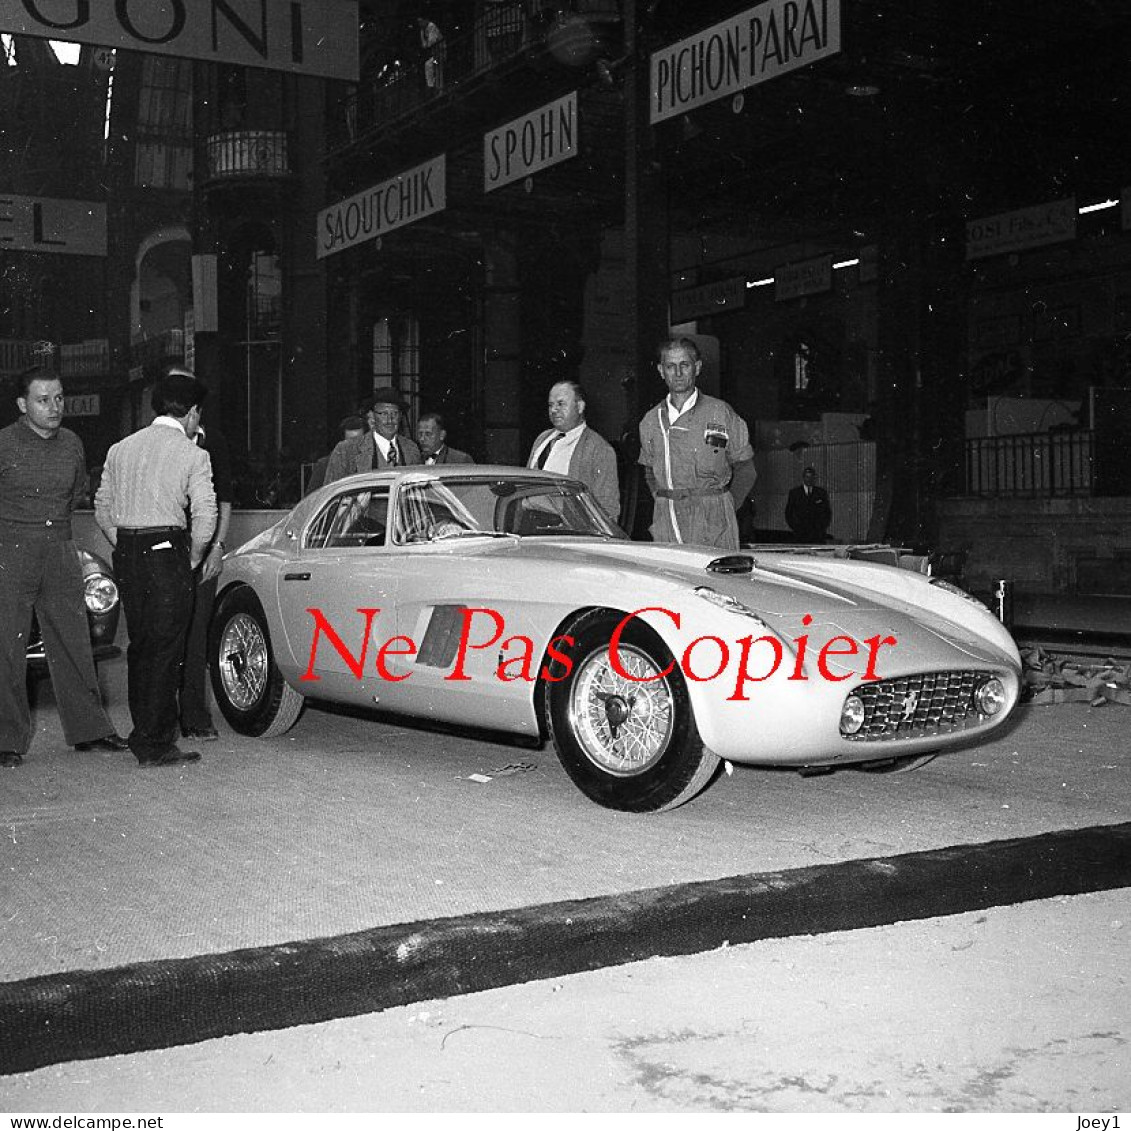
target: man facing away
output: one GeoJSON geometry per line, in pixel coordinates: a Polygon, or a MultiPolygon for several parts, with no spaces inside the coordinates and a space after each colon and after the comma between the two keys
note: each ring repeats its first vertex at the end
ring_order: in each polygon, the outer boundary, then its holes
{"type": "Polygon", "coordinates": [[[36,366],[19,376],[17,403],[21,418],[0,431],[0,767],[20,766],[31,742],[31,726],[26,677],[26,656],[33,611],[38,621],[66,742],[81,750],[127,750],[102,705],[84,599],[82,571],[71,528],[72,512],[84,496],[86,481],[85,453],[79,436],[62,426],[64,398],[62,383],[54,373],[36,366]]]}
{"type": "MultiPolygon", "coordinates": [[[[305,494],[309,494],[325,484],[331,453],[328,453],[315,462],[305,488],[305,494]]],[[[352,414],[342,419],[339,425],[342,440],[348,440],[355,439],[363,435],[366,430],[366,422],[360,415],[352,414]]]]}
{"type": "Polygon", "coordinates": [[[110,447],[95,502],[96,520],[114,548],[114,562],[130,641],[127,654],[129,701],[134,728],[129,737],[129,746],[142,766],[163,766],[199,759],[200,753],[177,748],[178,693],[194,594],[194,573],[208,552],[217,526],[217,507],[209,454],[193,442],[207,389],[190,371],[173,367],[155,386],[151,402],[158,415],[151,424],[110,447]],[[186,509],[191,521],[191,533],[186,527],[186,509]]]}
{"type": "Polygon", "coordinates": [[[422,415],[418,420],[416,432],[418,445],[425,465],[448,464],[473,464],[474,460],[469,454],[448,445],[446,441],[447,433],[443,417],[437,412],[430,412],[422,415]]]}
{"type": "Polygon", "coordinates": [[[812,466],[804,468],[802,475],[802,484],[789,490],[785,512],[785,519],[798,542],[812,544],[826,542],[827,531],[832,519],[831,507],[828,495],[824,488],[816,484],[816,473],[812,466]]]}
{"type": "Polygon", "coordinates": [[[367,422],[370,430],[351,440],[343,440],[333,449],[327,468],[325,482],[330,483],[349,475],[370,470],[384,470],[398,466],[419,465],[422,461],[419,449],[413,440],[399,434],[402,412],[399,395],[392,388],[383,388],[375,392],[366,409],[367,422]]]}
{"type": "Polygon", "coordinates": [[[644,416],[640,424],[640,457],[654,502],[651,535],[656,542],[706,545],[736,551],[740,545],[736,512],[755,483],[756,475],[747,425],[726,402],[697,390],[697,381],[703,365],[697,344],[687,337],[665,340],[658,349],[658,370],[668,388],[668,396],[644,416]]]}
{"type": "Polygon", "coordinates": [[[544,469],[575,478],[586,484],[601,507],[613,522],[619,521],[620,499],[616,454],[613,447],[585,422],[586,399],[583,388],[577,381],[565,380],[552,385],[548,397],[548,414],[552,427],[542,432],[534,442],[527,460],[527,467],[544,469]]]}

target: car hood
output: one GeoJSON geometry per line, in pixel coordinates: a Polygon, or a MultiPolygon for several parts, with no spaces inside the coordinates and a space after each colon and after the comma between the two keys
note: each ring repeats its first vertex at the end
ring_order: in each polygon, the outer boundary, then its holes
{"type": "Polygon", "coordinates": [[[661,600],[673,587],[682,593],[701,585],[732,596],[755,611],[780,637],[793,640],[806,633],[813,649],[838,636],[864,642],[873,637],[892,637],[902,645],[898,667],[919,670],[935,666],[952,667],[966,662],[1001,663],[1001,651],[974,628],[930,606],[937,597],[920,576],[910,571],[844,559],[788,554],[742,554],[754,557],[756,565],[750,574],[725,574],[709,570],[707,565],[728,554],[712,549],[643,543],[558,539],[526,540],[514,548],[524,559],[571,566],[571,571],[587,568],[616,571],[632,582],[642,604],[661,600]]]}

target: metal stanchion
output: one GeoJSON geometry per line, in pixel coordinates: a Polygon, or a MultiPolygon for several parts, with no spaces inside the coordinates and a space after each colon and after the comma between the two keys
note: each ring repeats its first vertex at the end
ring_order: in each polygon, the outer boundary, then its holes
{"type": "Polygon", "coordinates": [[[1007,579],[1000,579],[995,582],[994,597],[994,611],[1002,624],[1011,629],[1013,622],[1013,582],[1007,579]]]}

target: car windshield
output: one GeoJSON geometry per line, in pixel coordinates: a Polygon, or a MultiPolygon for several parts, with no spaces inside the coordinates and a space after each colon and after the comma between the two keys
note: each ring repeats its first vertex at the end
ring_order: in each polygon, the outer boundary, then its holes
{"type": "Polygon", "coordinates": [[[401,544],[438,541],[457,538],[527,536],[571,536],[622,538],[626,535],[610,521],[581,484],[566,480],[469,475],[465,478],[402,480],[396,503],[393,540],[401,544]]]}

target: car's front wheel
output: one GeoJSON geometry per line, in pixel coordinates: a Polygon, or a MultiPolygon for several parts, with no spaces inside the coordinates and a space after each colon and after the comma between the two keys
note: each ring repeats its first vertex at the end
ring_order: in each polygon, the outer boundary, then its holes
{"type": "Polygon", "coordinates": [[[222,714],[236,732],[253,737],[274,737],[287,731],[298,719],[304,704],[303,697],[286,683],[275,664],[266,618],[259,600],[249,587],[241,586],[222,596],[213,617],[209,645],[209,667],[214,695],[222,714]]]}
{"type": "Polygon", "coordinates": [[[573,664],[567,675],[561,662],[551,665],[545,698],[545,721],[561,762],[571,779],[590,799],[607,808],[635,812],[657,812],[671,809],[691,799],[706,785],[719,765],[719,757],[705,748],[699,736],[684,678],[658,635],[635,619],[622,631],[615,652],[611,646],[614,632],[623,617],[601,609],[580,617],[567,632],[576,642],[567,652],[573,664]]]}

